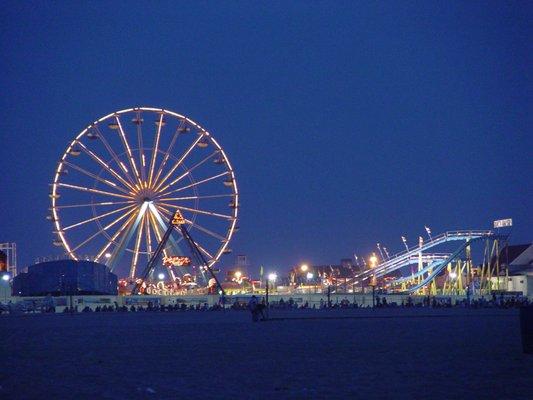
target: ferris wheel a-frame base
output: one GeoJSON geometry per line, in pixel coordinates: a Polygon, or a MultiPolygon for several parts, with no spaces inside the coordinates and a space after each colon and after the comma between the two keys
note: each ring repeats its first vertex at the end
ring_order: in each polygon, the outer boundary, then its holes
{"type": "Polygon", "coordinates": [[[158,260],[171,236],[172,231],[175,229],[179,231],[189,246],[192,254],[202,272],[208,271],[212,278],[214,279],[219,290],[224,297],[225,293],[224,290],[209,264],[186,228],[186,221],[179,210],[176,211],[170,220],[166,231],[140,277],[141,279],[137,281],[131,292],[131,295],[140,294],[140,287],[154,269],[158,260]]]}

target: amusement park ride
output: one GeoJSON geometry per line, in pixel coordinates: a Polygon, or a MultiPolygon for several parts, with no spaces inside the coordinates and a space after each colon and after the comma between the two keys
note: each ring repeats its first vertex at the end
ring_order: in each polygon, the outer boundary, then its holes
{"type": "Polygon", "coordinates": [[[137,107],[114,112],[91,123],[70,142],[58,163],[50,193],[51,202],[50,213],[47,218],[54,224],[54,245],[63,247],[67,256],[75,260],[88,259],[106,264],[116,275],[128,277],[121,281],[134,286],[133,292],[138,293],[143,283],[149,280],[153,282],[156,269],[166,272],[171,284],[189,288],[202,286],[198,281],[203,280],[203,288],[221,286],[211,269],[222,255],[230,253],[229,243],[236,230],[239,200],[234,171],[224,150],[210,133],[190,118],[168,110],[146,107],[137,107]],[[148,265],[139,275],[138,266],[144,257],[148,265]],[[180,244],[185,244],[193,257],[185,257],[180,244]],[[174,237],[171,233],[176,231],[181,234],[174,237]],[[157,263],[161,255],[163,263],[157,263]],[[171,223],[178,218],[179,224],[171,223]]]}
{"type": "Polygon", "coordinates": [[[418,245],[410,248],[406,245],[406,250],[391,256],[385,257],[378,264],[376,256],[374,265],[353,277],[347,284],[376,286],[389,292],[395,292],[417,294],[442,294],[446,295],[453,294],[483,294],[491,291],[503,289],[503,283],[500,282],[502,274],[508,272],[500,268],[500,243],[508,239],[508,234],[496,233],[490,230],[472,230],[468,231],[449,231],[432,237],[426,242],[420,236],[418,245]],[[480,243],[484,244],[482,265],[474,265],[472,258],[472,245],[480,243]],[[432,253],[427,251],[437,246],[458,241],[460,246],[450,253],[432,253]],[[417,265],[416,271],[412,269],[410,274],[401,271],[410,265],[417,265]]]}

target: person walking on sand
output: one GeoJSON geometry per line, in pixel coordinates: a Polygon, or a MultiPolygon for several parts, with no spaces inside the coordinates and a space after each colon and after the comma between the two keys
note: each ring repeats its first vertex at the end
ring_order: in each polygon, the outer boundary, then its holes
{"type": "Polygon", "coordinates": [[[258,301],[256,296],[254,294],[250,299],[248,303],[248,308],[250,311],[252,316],[252,320],[253,322],[257,322],[258,320],[258,301]]]}

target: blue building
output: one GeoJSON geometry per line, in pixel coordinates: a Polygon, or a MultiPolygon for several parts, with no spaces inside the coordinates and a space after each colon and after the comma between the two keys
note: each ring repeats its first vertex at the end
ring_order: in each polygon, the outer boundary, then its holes
{"type": "Polygon", "coordinates": [[[116,275],[110,272],[109,268],[105,265],[89,261],[62,260],[39,263],[28,267],[28,272],[22,273],[13,278],[13,296],[44,296],[49,294],[54,296],[67,295],[117,295],[117,284],[118,280],[116,275]]]}

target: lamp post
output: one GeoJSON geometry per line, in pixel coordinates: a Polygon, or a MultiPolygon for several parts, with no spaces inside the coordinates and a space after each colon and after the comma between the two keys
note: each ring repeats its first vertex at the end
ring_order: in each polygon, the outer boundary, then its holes
{"type": "MultiPolygon", "coordinates": [[[[373,309],[375,306],[375,288],[377,283],[375,273],[372,273],[370,286],[372,287],[372,301],[373,309]]],[[[376,253],[373,253],[369,260],[370,262],[371,269],[375,269],[378,260],[375,254],[376,253]]]]}
{"type": "Polygon", "coordinates": [[[269,306],[269,301],[268,297],[269,289],[270,284],[272,283],[272,289],[274,286],[275,282],[277,278],[277,274],[275,273],[271,273],[268,275],[268,279],[266,285],[266,296],[267,310],[269,306]]]}
{"type": "Polygon", "coordinates": [[[2,283],[6,285],[4,289],[3,288],[4,294],[4,301],[7,305],[7,293],[9,286],[9,281],[10,277],[9,274],[5,273],[7,274],[2,275],[2,283]]]}
{"type": "Polygon", "coordinates": [[[300,265],[300,270],[303,276],[300,282],[301,286],[302,285],[306,282],[303,281],[304,277],[306,277],[306,273],[308,272],[309,268],[308,264],[305,263],[300,265]]]}
{"type": "Polygon", "coordinates": [[[309,285],[310,281],[313,279],[314,275],[312,272],[307,272],[306,276],[308,285],[309,285]]]}

